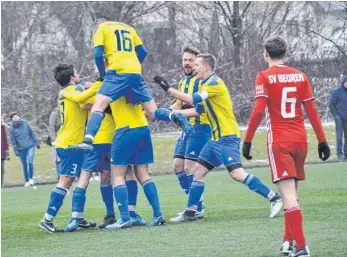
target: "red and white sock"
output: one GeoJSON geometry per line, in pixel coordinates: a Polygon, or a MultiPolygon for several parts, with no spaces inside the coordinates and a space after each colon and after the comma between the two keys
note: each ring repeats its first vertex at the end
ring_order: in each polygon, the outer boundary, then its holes
{"type": "MultiPolygon", "coordinates": [[[[284,219],[284,231],[283,242],[287,241],[291,243],[293,242],[293,238],[290,230],[286,221],[286,219],[284,219]]],[[[287,209],[283,210],[286,212],[287,209]]]]}
{"type": "Polygon", "coordinates": [[[303,220],[301,211],[300,207],[297,206],[286,210],[285,213],[285,225],[286,223],[292,235],[292,239],[296,241],[296,248],[298,249],[303,248],[306,244],[305,235],[304,237],[303,228],[303,220]]]}

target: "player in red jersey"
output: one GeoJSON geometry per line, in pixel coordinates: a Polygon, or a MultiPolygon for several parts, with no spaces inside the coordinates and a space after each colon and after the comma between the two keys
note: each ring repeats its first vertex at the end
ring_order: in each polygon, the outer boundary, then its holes
{"type": "Polygon", "coordinates": [[[302,222],[302,215],[297,194],[298,180],[305,180],[304,164],[307,153],[307,137],[304,122],[303,114],[301,108],[303,105],[309,120],[314,130],[318,140],[318,151],[320,159],[324,161],[328,159],[330,155],[330,149],[327,143],[321,122],[317,112],[310,84],[306,75],[302,72],[293,68],[284,65],[283,59],[286,52],[287,44],[281,37],[276,36],[266,39],[264,46],[264,58],[270,68],[257,74],[255,85],[255,105],[249,123],[242,151],[245,158],[251,161],[252,157],[250,154],[251,142],[257,128],[261,122],[265,112],[267,119],[267,148],[272,178],[283,198],[285,214],[284,237],[281,249],[281,253],[288,253],[290,257],[305,256],[310,256],[309,250],[304,236],[302,222]],[[293,246],[293,241],[296,241],[296,247],[293,246]]]}

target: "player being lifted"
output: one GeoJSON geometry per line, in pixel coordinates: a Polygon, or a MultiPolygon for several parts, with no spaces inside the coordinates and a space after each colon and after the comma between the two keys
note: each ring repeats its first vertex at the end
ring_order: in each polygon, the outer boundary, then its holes
{"type": "MultiPolygon", "coordinates": [[[[104,228],[108,225],[112,224],[116,222],[113,203],[113,190],[110,181],[110,172],[111,168],[110,164],[111,154],[111,146],[114,134],[115,126],[110,108],[107,108],[105,115],[100,128],[94,139],[93,146],[93,150],[85,153],[83,157],[82,169],[77,183],[74,192],[76,192],[72,200],[72,216],[68,224],[65,229],[66,232],[70,232],[75,231],[79,220],[83,219],[86,199],[86,191],[92,172],[96,171],[101,172],[100,189],[101,195],[106,208],[107,214],[104,219],[103,223],[99,225],[99,228],[104,228]]],[[[96,93],[101,85],[101,81],[96,81],[89,89],[82,92],[78,91],[71,92],[64,89],[60,91],[59,95],[60,99],[65,98],[80,105],[84,110],[90,110],[90,109],[94,102],[96,93]]],[[[134,225],[144,225],[145,223],[135,211],[137,195],[137,184],[132,167],[129,165],[127,173],[127,179],[126,183],[129,193],[129,205],[132,209],[131,215],[134,225]]]]}
{"type": "Polygon", "coordinates": [[[242,151],[245,158],[251,161],[252,157],[250,154],[251,143],[257,128],[262,120],[265,112],[267,117],[267,149],[271,172],[272,180],[276,185],[283,199],[285,214],[283,243],[280,252],[287,253],[292,257],[305,256],[310,256],[309,249],[306,243],[303,231],[302,216],[297,193],[298,181],[305,179],[304,165],[307,153],[307,137],[304,122],[303,114],[301,108],[303,105],[309,120],[316,134],[318,141],[318,151],[320,159],[324,161],[328,159],[330,155],[330,149],[327,143],[320,119],[317,112],[315,105],[311,87],[307,77],[303,72],[285,65],[283,60],[286,52],[287,44],[281,37],[275,36],[267,39],[264,44],[264,58],[270,68],[266,70],[258,73],[255,83],[255,96],[256,100],[249,124],[242,151]],[[296,248],[292,246],[294,240],[296,243],[296,248]]]}
{"type": "Polygon", "coordinates": [[[240,134],[237,122],[233,112],[231,99],[227,88],[224,83],[214,72],[216,61],[214,56],[210,54],[201,54],[197,56],[195,64],[198,79],[200,79],[199,92],[192,95],[186,94],[170,87],[167,82],[163,79],[156,81],[163,89],[182,101],[190,104],[194,104],[195,108],[184,110],[176,110],[176,112],[182,112],[186,117],[199,116],[205,111],[212,128],[212,137],[203,148],[198,158],[194,171],[194,177],[189,194],[187,208],[184,212],[184,216],[185,220],[196,220],[196,215],[197,205],[203,193],[205,185],[205,177],[210,170],[223,164],[225,165],[231,177],[236,180],[244,184],[251,190],[259,194],[270,201],[271,210],[270,217],[276,216],[280,211],[283,205],[280,197],[266,186],[262,181],[252,174],[247,174],[242,167],[240,152],[240,134]]]}
{"type": "MultiPolygon", "coordinates": [[[[194,136],[188,136],[184,131],[178,139],[174,152],[174,171],[178,179],[180,185],[185,193],[188,195],[190,186],[192,182],[194,168],[198,157],[203,147],[211,137],[211,127],[205,113],[200,116],[189,118],[190,123],[194,126],[194,136]]],[[[196,73],[194,69],[196,57],[200,52],[198,49],[192,46],[187,45],[182,48],[182,63],[185,75],[179,82],[178,89],[181,92],[191,95],[198,92],[199,81],[196,77],[196,73]]],[[[185,103],[178,99],[169,109],[176,110],[192,108],[192,105],[185,103]]],[[[197,210],[197,218],[204,218],[204,212],[202,204],[200,200],[197,210]]],[[[169,220],[172,222],[178,222],[184,220],[183,213],[180,213],[175,217],[169,220]]],[[[154,80],[159,82],[163,79],[158,76],[154,80]]]]}
{"type": "Polygon", "coordinates": [[[103,83],[96,97],[96,101],[92,108],[92,112],[87,124],[85,137],[83,143],[69,148],[71,150],[91,150],[94,137],[99,129],[104,116],[104,111],[110,103],[124,96],[128,102],[136,105],[141,103],[148,117],[159,120],[172,121],[181,126],[183,130],[189,134],[193,133],[194,129],[183,115],[175,114],[168,109],[157,107],[141,74],[141,64],[146,57],[147,52],[142,42],[135,29],[124,23],[100,20],[93,39],[94,43],[94,48],[95,62],[100,74],[100,77],[104,79],[103,83]],[[104,53],[108,66],[108,70],[105,74],[104,53]]]}
{"type": "MultiPolygon", "coordinates": [[[[79,152],[69,153],[66,150],[69,145],[77,144],[81,140],[83,140],[85,129],[85,124],[87,117],[87,111],[83,110],[78,103],[75,103],[67,99],[62,99],[60,102],[60,107],[61,127],[57,135],[55,143],[57,154],[61,161],[61,171],[58,183],[51,193],[50,199],[47,210],[39,226],[43,229],[51,233],[56,231],[53,221],[63,203],[66,194],[76,177],[79,177],[83,160],[84,154],[79,152]]],[[[79,85],[78,84],[80,80],[79,76],[72,65],[60,64],[54,69],[54,76],[58,83],[68,92],[83,91],[83,86],[79,85]]],[[[78,225],[82,227],[95,227],[96,223],[87,222],[82,217],[78,221],[78,225]]],[[[77,186],[73,192],[73,198],[79,198],[80,194],[80,190],[77,186]]],[[[74,206],[72,208],[74,212],[74,206]]]]}

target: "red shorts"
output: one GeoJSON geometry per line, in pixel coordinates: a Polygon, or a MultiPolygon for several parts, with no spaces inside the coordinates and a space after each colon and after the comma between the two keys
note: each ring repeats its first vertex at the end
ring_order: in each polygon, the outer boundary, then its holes
{"type": "Polygon", "coordinates": [[[293,178],[297,180],[305,180],[305,175],[304,166],[307,153],[307,143],[299,142],[282,142],[278,143],[267,144],[268,157],[270,165],[272,180],[274,183],[278,181],[286,179],[293,178]]]}

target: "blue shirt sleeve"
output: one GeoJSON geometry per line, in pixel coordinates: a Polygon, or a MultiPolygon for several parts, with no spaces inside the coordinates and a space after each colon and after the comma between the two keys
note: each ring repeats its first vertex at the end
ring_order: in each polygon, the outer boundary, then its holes
{"type": "Polygon", "coordinates": [[[84,87],[80,85],[78,85],[77,87],[76,85],[75,91],[82,92],[84,91],[84,87]]]}
{"type": "Polygon", "coordinates": [[[194,93],[192,96],[193,100],[193,104],[195,105],[203,101],[203,100],[199,93],[194,93]]]}
{"type": "Polygon", "coordinates": [[[139,45],[135,47],[135,52],[136,50],[137,57],[140,63],[142,64],[145,59],[147,55],[147,51],[145,47],[143,45],[139,45]]]}
{"type": "Polygon", "coordinates": [[[197,104],[195,107],[196,112],[200,114],[204,113],[204,106],[201,104],[197,104]]]}
{"type": "Polygon", "coordinates": [[[104,78],[105,76],[105,65],[103,55],[104,49],[105,48],[101,45],[94,48],[94,55],[95,63],[97,67],[101,78],[104,78]]]}

